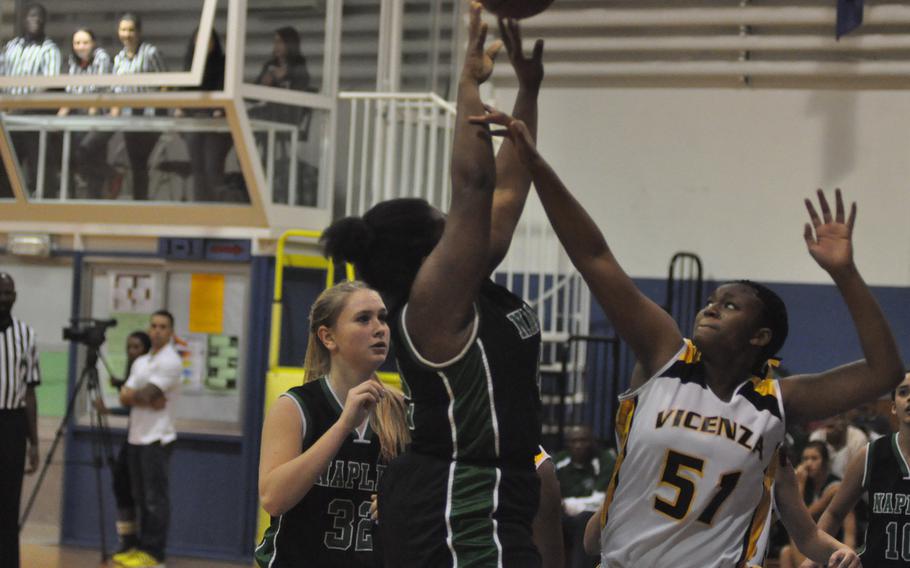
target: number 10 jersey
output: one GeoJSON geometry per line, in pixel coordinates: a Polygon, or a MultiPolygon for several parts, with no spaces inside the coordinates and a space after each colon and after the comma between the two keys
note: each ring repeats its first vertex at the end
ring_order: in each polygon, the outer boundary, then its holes
{"type": "Polygon", "coordinates": [[[622,395],[616,422],[617,443],[620,452],[602,511],[601,554],[603,568],[700,566],[706,568],[737,568],[752,556],[768,515],[774,470],[771,466],[785,434],[784,413],[778,380],[753,377],[740,384],[729,401],[722,400],[707,386],[704,366],[694,345],[688,340],[675,358],[637,390],[622,395]]]}

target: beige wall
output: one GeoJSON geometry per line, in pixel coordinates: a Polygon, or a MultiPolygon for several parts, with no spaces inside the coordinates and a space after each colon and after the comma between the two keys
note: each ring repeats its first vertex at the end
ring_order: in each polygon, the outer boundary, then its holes
{"type": "MultiPolygon", "coordinates": [[[[543,89],[540,104],[540,148],[602,227],[625,267],[636,277],[664,277],[668,260],[675,250],[693,250],[704,258],[709,277],[725,278],[746,276],[766,281],[827,282],[827,277],[808,257],[801,235],[806,216],[801,200],[817,187],[843,187],[848,198],[859,201],[856,241],[858,263],[871,284],[910,286],[910,96],[905,92],[778,91],[663,89],[543,89]]],[[[497,105],[510,109],[515,91],[503,89],[496,92],[497,105]]]]}

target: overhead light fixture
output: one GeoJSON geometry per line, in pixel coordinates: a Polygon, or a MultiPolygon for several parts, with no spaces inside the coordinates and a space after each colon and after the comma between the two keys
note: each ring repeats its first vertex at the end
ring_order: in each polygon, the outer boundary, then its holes
{"type": "Polygon", "coordinates": [[[9,253],[19,256],[46,257],[50,256],[53,247],[50,235],[42,234],[10,234],[8,237],[7,249],[9,253]]]}

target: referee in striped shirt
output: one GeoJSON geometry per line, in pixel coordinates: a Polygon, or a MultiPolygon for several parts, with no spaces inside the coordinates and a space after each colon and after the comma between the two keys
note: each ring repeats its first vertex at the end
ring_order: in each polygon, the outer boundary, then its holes
{"type": "MultiPolygon", "coordinates": [[[[22,35],[11,40],[4,46],[2,56],[2,74],[9,77],[48,76],[59,75],[61,68],[61,53],[56,43],[46,36],[45,29],[47,18],[47,10],[42,4],[31,4],[26,7],[22,23],[22,35]]],[[[34,192],[36,188],[39,146],[39,137],[37,131],[11,132],[10,137],[24,173],[27,177],[26,186],[34,192]]],[[[45,197],[53,197],[58,194],[60,178],[62,136],[58,133],[51,132],[48,137],[45,173],[45,197]]],[[[39,91],[37,87],[9,87],[4,94],[9,95],[24,95],[39,91]]],[[[51,112],[39,109],[18,111],[19,114],[55,114],[56,110],[51,112]]]]}
{"type": "Polygon", "coordinates": [[[38,467],[37,407],[34,389],[40,382],[40,376],[34,331],[27,325],[11,316],[11,309],[16,299],[15,282],[9,274],[0,272],[0,565],[4,568],[19,568],[18,516],[19,512],[23,473],[33,473],[38,467]]]}

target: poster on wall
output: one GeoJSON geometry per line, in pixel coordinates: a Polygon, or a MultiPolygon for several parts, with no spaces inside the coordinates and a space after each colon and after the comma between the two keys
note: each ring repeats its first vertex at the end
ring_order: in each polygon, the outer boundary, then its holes
{"type": "Polygon", "coordinates": [[[224,274],[204,273],[196,273],[191,275],[189,314],[189,332],[196,333],[219,334],[223,333],[224,317],[224,301],[225,279],[224,274]]]}
{"type": "Polygon", "coordinates": [[[149,314],[160,308],[160,274],[151,272],[132,271],[126,272],[111,271],[110,276],[110,312],[149,314]]]}
{"type": "Polygon", "coordinates": [[[188,333],[175,338],[175,346],[183,361],[183,375],[182,388],[183,392],[198,392],[203,390],[206,371],[208,340],[206,334],[188,333]]]}
{"type": "Polygon", "coordinates": [[[205,379],[205,386],[211,390],[229,392],[235,391],[237,387],[239,352],[239,337],[230,335],[217,335],[213,334],[208,337],[208,358],[207,373],[205,379]]]}

